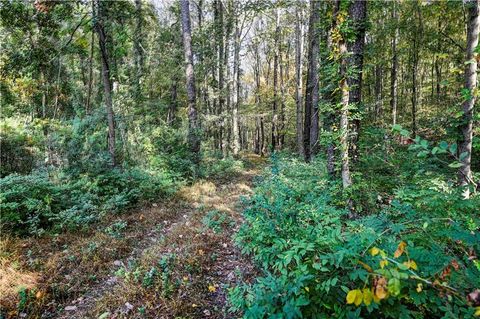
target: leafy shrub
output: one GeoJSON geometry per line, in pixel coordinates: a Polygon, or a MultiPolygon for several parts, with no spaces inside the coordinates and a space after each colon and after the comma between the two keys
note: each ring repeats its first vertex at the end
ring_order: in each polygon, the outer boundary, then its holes
{"type": "Polygon", "coordinates": [[[317,161],[310,165],[291,159],[274,160],[270,171],[256,189],[244,213],[246,221],[235,239],[244,253],[251,254],[265,274],[254,282],[241,284],[230,291],[231,311],[243,311],[245,318],[357,318],[368,317],[391,318],[470,318],[476,310],[467,303],[467,295],[479,287],[480,269],[476,257],[480,250],[480,235],[478,231],[478,216],[473,215],[480,201],[474,198],[465,202],[458,193],[444,194],[438,189],[423,190],[424,199],[415,198],[416,205],[404,200],[409,191],[403,190],[403,194],[382,211],[356,220],[347,219],[347,212],[335,205],[338,201],[332,197],[332,187],[325,176],[323,164],[317,161]],[[428,191],[435,192],[439,198],[449,198],[445,204],[435,205],[426,199],[433,195],[428,191]]]}
{"type": "Polygon", "coordinates": [[[231,177],[239,174],[243,170],[244,166],[242,161],[234,159],[230,157],[224,158],[209,158],[205,158],[201,164],[201,171],[200,176],[206,178],[214,178],[218,179],[231,177]]]}
{"type": "Polygon", "coordinates": [[[81,175],[75,180],[70,176],[62,176],[56,179],[50,177],[45,173],[37,173],[25,176],[11,175],[0,180],[0,205],[2,217],[2,228],[7,231],[22,234],[40,234],[54,226],[59,229],[68,228],[72,229],[85,226],[100,218],[103,214],[121,212],[142,200],[149,200],[172,194],[175,190],[177,185],[169,175],[158,171],[151,173],[137,169],[123,171],[118,168],[98,175],[81,175]]]}
{"type": "Polygon", "coordinates": [[[37,158],[35,152],[35,144],[32,138],[25,133],[17,132],[11,126],[2,125],[0,133],[0,163],[1,161],[0,170],[0,177],[3,177],[9,174],[14,173],[25,174],[30,172],[34,168],[37,158]]]}

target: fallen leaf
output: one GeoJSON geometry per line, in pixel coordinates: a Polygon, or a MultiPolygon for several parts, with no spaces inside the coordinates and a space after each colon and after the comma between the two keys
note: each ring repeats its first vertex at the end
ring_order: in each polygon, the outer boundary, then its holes
{"type": "Polygon", "coordinates": [[[397,249],[394,254],[394,258],[397,258],[401,256],[404,252],[407,245],[405,242],[401,241],[398,246],[397,249]]]}

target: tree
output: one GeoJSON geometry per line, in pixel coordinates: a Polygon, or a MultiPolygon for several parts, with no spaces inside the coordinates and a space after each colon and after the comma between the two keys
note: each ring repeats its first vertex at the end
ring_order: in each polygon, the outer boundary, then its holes
{"type": "Polygon", "coordinates": [[[319,44],[318,25],[320,18],[320,1],[316,0],[310,0],[310,14],[308,36],[308,64],[306,88],[305,101],[304,124],[304,134],[303,138],[304,144],[304,157],[306,162],[310,162],[312,155],[312,147],[316,142],[315,136],[318,136],[318,121],[313,120],[316,116],[318,119],[318,103],[319,99],[318,90],[318,66],[319,44]]]}
{"type": "Polygon", "coordinates": [[[304,156],[303,137],[303,76],[303,60],[302,62],[304,30],[303,25],[303,7],[302,9],[299,3],[295,8],[296,17],[295,26],[295,81],[296,89],[295,93],[296,109],[296,141],[298,149],[298,153],[304,156]]]}
{"type": "Polygon", "coordinates": [[[188,118],[189,122],[188,135],[188,142],[190,149],[194,156],[194,162],[197,163],[200,161],[200,146],[199,127],[197,110],[196,105],[196,95],[195,80],[193,64],[193,59],[191,35],[191,26],[190,17],[189,0],[180,0],[181,12],[182,36],[183,40],[186,81],[186,86],[188,101],[188,118]]]}
{"type": "MultiPolygon", "coordinates": [[[[363,0],[355,0],[349,10],[349,15],[353,26],[353,30],[355,38],[349,45],[348,51],[351,53],[349,61],[349,66],[351,75],[348,78],[348,85],[350,90],[349,95],[349,104],[355,106],[356,110],[360,108],[362,103],[362,85],[364,52],[364,48],[366,27],[367,5],[367,1],[363,0]]],[[[352,157],[354,161],[358,159],[358,145],[360,126],[360,120],[357,116],[352,122],[351,134],[352,136],[351,146],[352,152],[352,157]]]]}
{"type": "Polygon", "coordinates": [[[116,145],[114,112],[112,102],[112,85],[110,63],[109,58],[109,54],[107,51],[107,37],[104,24],[106,19],[105,14],[105,5],[104,0],[97,0],[97,6],[96,11],[97,17],[95,27],[98,35],[100,52],[101,53],[103,86],[104,90],[104,101],[107,115],[108,131],[108,149],[111,159],[112,166],[116,166],[116,158],[115,149],[116,145]]]}
{"type": "MultiPolygon", "coordinates": [[[[459,169],[458,175],[459,183],[462,187],[472,183],[471,161],[473,129],[473,111],[476,99],[474,91],[477,86],[477,62],[476,57],[478,53],[476,50],[478,48],[479,38],[480,21],[479,14],[480,0],[471,0],[467,2],[468,11],[467,26],[467,37],[466,58],[464,74],[465,80],[465,100],[462,107],[463,113],[463,119],[461,129],[463,140],[461,141],[459,149],[460,153],[460,161],[462,165],[459,169]]],[[[470,196],[468,186],[463,193],[466,198],[470,196]]]]}

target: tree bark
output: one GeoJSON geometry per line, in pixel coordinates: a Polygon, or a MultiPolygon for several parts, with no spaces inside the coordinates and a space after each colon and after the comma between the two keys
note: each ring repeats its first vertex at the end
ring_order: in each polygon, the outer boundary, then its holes
{"type": "Polygon", "coordinates": [[[297,4],[296,11],[295,40],[295,53],[296,89],[296,134],[297,150],[300,155],[304,155],[303,138],[303,70],[303,63],[302,59],[303,49],[303,34],[304,30],[303,21],[303,13],[301,8],[297,4]]]}
{"type": "Polygon", "coordinates": [[[240,144],[239,121],[238,114],[240,99],[240,44],[241,46],[240,39],[241,33],[238,22],[238,16],[235,19],[235,33],[234,56],[234,91],[233,93],[234,101],[232,109],[232,127],[233,143],[232,147],[233,155],[237,156],[240,150],[241,145],[240,144]]]}
{"type": "Polygon", "coordinates": [[[304,157],[306,162],[310,162],[312,154],[312,146],[316,142],[315,135],[318,135],[318,119],[316,123],[317,127],[314,127],[315,123],[314,119],[316,110],[318,118],[318,64],[317,66],[319,49],[318,29],[320,4],[320,0],[311,0],[310,3],[309,35],[308,52],[308,64],[306,90],[305,98],[304,127],[303,142],[304,140],[304,157]]]}
{"type": "MultiPolygon", "coordinates": [[[[349,100],[349,104],[354,105],[358,111],[361,107],[362,101],[363,66],[366,25],[367,9],[367,0],[355,0],[349,9],[349,15],[352,23],[355,36],[354,41],[350,44],[348,49],[351,54],[349,61],[350,66],[353,70],[353,75],[348,77],[348,85],[350,89],[349,100]]],[[[357,161],[359,156],[358,145],[360,130],[360,119],[357,117],[352,120],[351,127],[351,139],[352,161],[357,161]]]]}
{"type": "Polygon", "coordinates": [[[397,44],[399,35],[398,24],[398,19],[397,4],[396,0],[393,0],[393,6],[392,17],[394,21],[395,25],[392,41],[392,57],[390,79],[390,106],[392,114],[392,122],[395,126],[397,122],[397,114],[398,92],[397,94],[398,86],[398,80],[397,76],[398,64],[398,59],[397,44]]]}
{"type": "MultiPolygon", "coordinates": [[[[463,165],[459,168],[458,177],[460,186],[465,187],[472,182],[471,159],[473,131],[473,112],[475,101],[474,91],[477,86],[477,63],[475,49],[478,45],[479,39],[480,20],[479,16],[480,6],[480,0],[471,0],[467,2],[468,10],[467,35],[466,61],[465,70],[465,88],[471,95],[464,101],[462,106],[463,114],[463,120],[461,128],[463,139],[460,144],[459,150],[462,157],[460,161],[463,165]]],[[[462,194],[467,198],[470,196],[470,191],[467,186],[462,194]]]]}
{"type": "Polygon", "coordinates": [[[136,20],[135,32],[134,43],[135,65],[135,86],[134,95],[136,104],[138,109],[142,104],[142,99],[141,80],[143,73],[143,61],[144,61],[141,43],[142,39],[142,24],[143,20],[142,11],[142,0],[135,0],[135,4],[136,12],[135,16],[136,20]]]}
{"type": "Polygon", "coordinates": [[[114,114],[112,102],[112,84],[109,60],[109,56],[107,50],[106,37],[104,22],[104,10],[102,0],[98,0],[97,5],[97,17],[95,27],[98,35],[102,64],[102,73],[104,92],[104,100],[107,114],[108,132],[108,149],[111,159],[111,165],[116,166],[116,161],[115,146],[116,142],[115,133],[115,127],[114,114]]]}
{"type": "Polygon", "coordinates": [[[280,28],[279,21],[280,23],[279,11],[278,7],[275,12],[276,18],[276,24],[274,39],[274,55],[273,78],[273,101],[272,112],[271,135],[272,144],[271,147],[271,151],[274,152],[277,148],[278,140],[279,136],[278,131],[278,113],[277,115],[278,107],[278,77],[279,55],[279,46],[280,28]]]}
{"type": "Polygon", "coordinates": [[[181,13],[182,33],[184,52],[184,58],[186,77],[186,86],[188,101],[188,117],[189,121],[188,140],[189,147],[194,156],[193,161],[198,164],[200,160],[200,144],[199,127],[196,103],[196,95],[195,80],[193,64],[193,57],[191,41],[191,28],[189,4],[189,0],[180,0],[181,8],[181,13]]]}

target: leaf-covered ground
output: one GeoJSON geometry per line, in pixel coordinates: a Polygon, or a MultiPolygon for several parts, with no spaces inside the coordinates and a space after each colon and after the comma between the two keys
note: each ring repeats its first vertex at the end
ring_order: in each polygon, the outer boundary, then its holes
{"type": "Polygon", "coordinates": [[[115,215],[96,225],[89,232],[73,232],[40,238],[22,239],[2,238],[0,245],[0,289],[3,293],[0,297],[2,312],[7,312],[7,317],[48,318],[195,318],[203,317],[216,318],[232,317],[227,311],[227,289],[240,280],[248,280],[254,273],[253,265],[243,257],[233,243],[233,235],[241,224],[241,196],[251,195],[252,181],[263,161],[256,157],[248,157],[249,168],[237,175],[226,179],[200,181],[181,190],[174,199],[163,202],[149,203],[141,208],[122,215],[115,215]]]}

